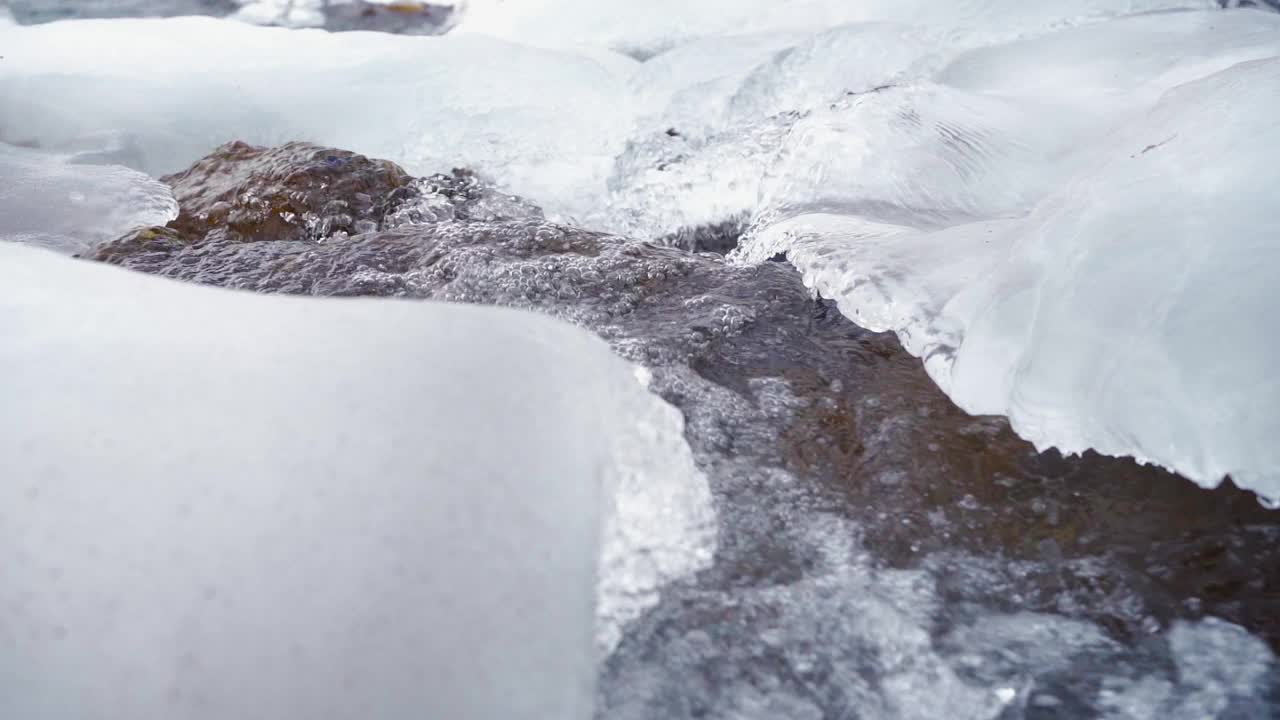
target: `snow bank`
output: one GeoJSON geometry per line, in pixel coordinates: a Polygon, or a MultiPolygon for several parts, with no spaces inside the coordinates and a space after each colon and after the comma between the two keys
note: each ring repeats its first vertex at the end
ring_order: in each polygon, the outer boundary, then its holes
{"type": "Polygon", "coordinates": [[[978,52],[940,73],[954,85],[916,85],[861,97],[799,123],[783,150],[745,258],[761,258],[784,249],[819,292],[838,301],[844,313],[872,329],[895,330],[957,404],[975,414],[1008,414],[1019,433],[1041,446],[1133,456],[1175,469],[1202,484],[1214,485],[1226,475],[1270,498],[1280,498],[1279,383],[1267,365],[1280,330],[1268,311],[1275,297],[1267,279],[1280,270],[1280,213],[1264,198],[1280,178],[1274,88],[1280,87],[1280,59],[1250,59],[1280,54],[1273,15],[1237,14],[1152,16],[1072,32],[1075,42],[1037,42],[978,52]],[[1144,37],[1155,38],[1138,57],[1110,42],[1144,37]],[[1161,98],[1148,109],[1134,109],[1152,96],[1161,98]]]}
{"type": "Polygon", "coordinates": [[[0,716],[8,718],[402,718],[589,717],[595,657],[592,625],[602,488],[687,479],[655,475],[691,461],[672,410],[650,395],[602,341],[565,324],[525,312],[467,306],[364,300],[324,301],[243,294],[184,285],[69,259],[22,245],[0,244],[0,387],[0,565],[6,569],[0,588],[0,716]]]}

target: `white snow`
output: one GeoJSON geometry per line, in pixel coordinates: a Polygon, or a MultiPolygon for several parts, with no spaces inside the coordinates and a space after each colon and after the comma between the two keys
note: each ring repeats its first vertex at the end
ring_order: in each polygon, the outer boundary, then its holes
{"type": "Polygon", "coordinates": [[[1158,14],[1063,32],[1064,39],[1017,43],[964,55],[939,75],[950,84],[919,83],[851,99],[797,123],[771,172],[754,233],[741,255],[759,260],[783,249],[819,292],[837,300],[845,314],[871,329],[894,330],[958,404],[972,413],[1009,415],[1019,433],[1037,444],[1075,452],[1090,448],[1158,463],[1209,486],[1227,476],[1267,497],[1280,497],[1280,450],[1272,440],[1280,429],[1280,383],[1266,367],[1277,334],[1268,309],[1275,297],[1264,278],[1280,269],[1280,214],[1262,196],[1277,180],[1276,96],[1262,89],[1280,87],[1280,59],[1258,59],[1280,55],[1280,23],[1272,14],[1158,14]],[[1141,54],[1115,44],[1147,37],[1141,54]]]}
{"type": "Polygon", "coordinates": [[[602,504],[614,490],[650,486],[662,498],[669,483],[697,482],[676,414],[639,385],[631,368],[591,334],[542,316],[510,310],[419,302],[295,299],[190,286],[62,257],[37,248],[0,242],[0,478],[0,608],[0,717],[79,720],[241,718],[399,718],[422,713],[447,718],[589,717],[595,661],[593,618],[602,504]]]}

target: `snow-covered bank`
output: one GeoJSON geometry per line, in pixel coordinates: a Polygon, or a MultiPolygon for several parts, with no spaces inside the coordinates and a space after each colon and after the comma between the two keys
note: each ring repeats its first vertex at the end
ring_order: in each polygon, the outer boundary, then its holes
{"type": "MultiPolygon", "coordinates": [[[[647,392],[602,341],[565,323],[519,311],[430,303],[300,300],[196,287],[63,257],[35,248],[0,242],[0,374],[7,379],[0,409],[0,608],[0,717],[87,719],[401,717],[426,711],[445,718],[590,717],[595,662],[593,622],[601,516],[613,490],[695,482],[677,414],[647,392]]],[[[633,591],[634,577],[613,579],[633,591]]]]}
{"type": "Polygon", "coordinates": [[[809,283],[861,325],[896,332],[960,406],[973,413],[1009,415],[1019,433],[1038,444],[1077,453],[1089,448],[1159,463],[1211,487],[1226,475],[1270,498],[1280,498],[1280,382],[1269,367],[1280,328],[1270,310],[1277,297],[1271,278],[1280,272],[1280,211],[1266,198],[1280,180],[1280,138],[1274,121],[1280,89],[1280,35],[1280,17],[1235,15],[1212,20],[1190,14],[1138,18],[1063,33],[1062,41],[1029,43],[973,53],[940,72],[941,83],[887,90],[851,99],[799,122],[784,144],[743,256],[758,259],[786,250],[809,283]],[[1145,37],[1153,39],[1137,61],[1117,42],[1145,37]],[[1050,50],[1062,53],[1057,66],[1028,65],[1033,57],[1043,63],[1050,50]]]}
{"type": "Polygon", "coordinates": [[[662,3],[474,0],[461,8],[459,34],[437,39],[275,30],[210,20],[71,22],[35,27],[0,26],[0,140],[71,150],[104,136],[126,139],[97,156],[157,173],[176,170],[231,137],[264,144],[304,138],[402,162],[415,175],[466,164],[545,207],[553,218],[654,239],[687,226],[749,216],[752,228],[737,258],[758,261],[785,250],[814,286],[866,327],[896,329],[958,403],[971,411],[1009,413],[1022,433],[1042,445],[1137,455],[1213,486],[1227,473],[1265,495],[1280,495],[1280,458],[1269,439],[1280,426],[1280,390],[1264,369],[1274,335],[1267,310],[1276,296],[1261,278],[1274,273],[1277,213],[1266,189],[1274,185],[1275,64],[1234,65],[1280,56],[1280,15],[1196,0],[923,3],[662,3]]]}

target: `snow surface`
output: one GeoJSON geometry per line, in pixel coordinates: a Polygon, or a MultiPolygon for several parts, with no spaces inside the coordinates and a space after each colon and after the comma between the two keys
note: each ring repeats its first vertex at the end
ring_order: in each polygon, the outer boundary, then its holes
{"type": "Polygon", "coordinates": [[[169,187],[139,172],[121,166],[90,164],[92,158],[48,154],[0,143],[0,240],[31,243],[70,253],[84,251],[105,240],[113,239],[136,227],[165,224],[178,216],[178,205],[169,187]]]}
{"type": "Polygon", "coordinates": [[[1042,446],[1137,455],[1212,486],[1225,474],[1265,495],[1280,495],[1280,459],[1266,441],[1280,424],[1276,390],[1259,365],[1274,349],[1266,307],[1273,293],[1251,274],[1272,272],[1277,212],[1268,198],[1275,78],[1258,61],[1280,56],[1280,15],[1249,9],[1218,9],[1212,0],[970,0],[956,3],[825,0],[637,3],[626,0],[472,0],[459,6],[460,27],[444,38],[411,38],[258,28],[210,20],[67,22],[27,28],[0,25],[0,139],[62,151],[91,147],[95,137],[122,138],[98,157],[155,173],[177,170],[231,137],[263,144],[303,138],[395,160],[417,175],[466,164],[547,209],[548,217],[655,240],[688,226],[743,219],[750,228],[734,259],[755,262],[785,251],[811,284],[864,326],[895,330],[964,409],[1009,414],[1019,432],[1042,446]],[[1079,309],[1052,300],[1058,293],[1078,293],[1079,309]]]}
{"type": "Polygon", "coordinates": [[[0,374],[5,401],[0,406],[0,608],[0,717],[57,719],[398,718],[422,712],[449,718],[589,717],[596,660],[593,625],[602,501],[611,525],[627,525],[625,489],[698,483],[676,412],[646,392],[630,367],[590,334],[544,316],[504,309],[399,301],[298,299],[238,293],[186,285],[58,256],[43,249],[0,242],[0,374]]]}
{"type": "Polygon", "coordinates": [[[1042,447],[1132,455],[1170,467],[1203,484],[1214,485],[1225,475],[1265,496],[1280,497],[1280,382],[1267,368],[1278,328],[1269,316],[1274,294],[1264,278],[1280,270],[1280,214],[1257,194],[1280,179],[1274,113],[1280,70],[1280,56],[1280,23],[1270,14],[1158,15],[1065,31],[1062,38],[981,50],[961,58],[939,74],[943,83],[918,83],[850,99],[798,122],[778,157],[743,257],[760,259],[784,250],[819,292],[838,301],[844,314],[875,330],[894,330],[960,406],[976,414],[1008,414],[1018,432],[1042,447]],[[1150,38],[1138,60],[1116,41],[1150,38]]]}

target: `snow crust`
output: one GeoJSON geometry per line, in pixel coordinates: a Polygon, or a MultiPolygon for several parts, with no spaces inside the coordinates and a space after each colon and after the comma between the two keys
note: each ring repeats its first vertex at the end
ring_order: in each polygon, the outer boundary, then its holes
{"type": "MultiPolygon", "coordinates": [[[[675,412],[647,392],[627,365],[592,335],[547,317],[519,311],[421,302],[293,299],[205,289],[66,258],[29,246],[0,242],[0,371],[5,399],[0,411],[0,560],[6,580],[0,586],[0,716],[8,718],[398,718],[428,710],[444,718],[590,717],[596,654],[593,623],[602,516],[616,529],[636,514],[612,509],[637,500],[610,498],[619,489],[691,482],[674,471],[695,472],[675,412]]],[[[604,585],[623,583],[614,565],[604,565],[604,585]]]]}

